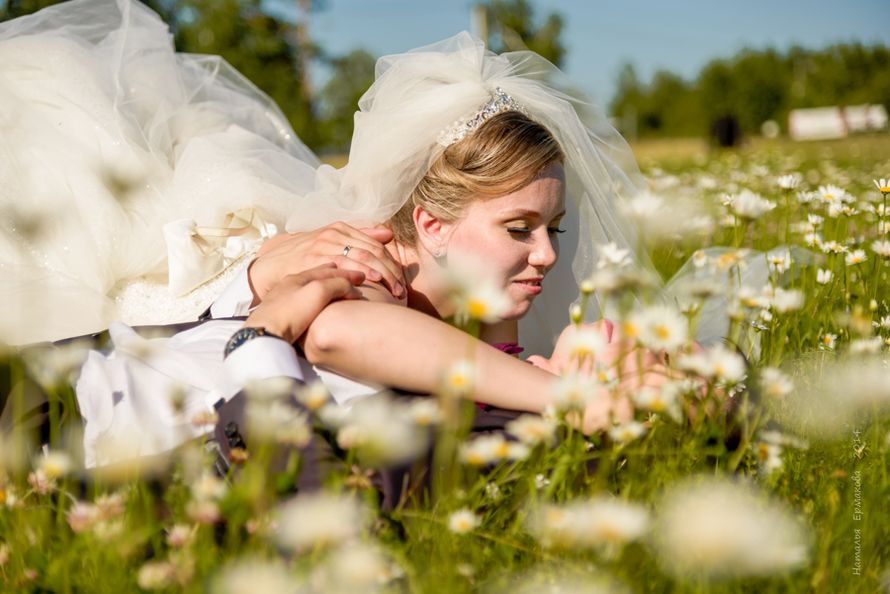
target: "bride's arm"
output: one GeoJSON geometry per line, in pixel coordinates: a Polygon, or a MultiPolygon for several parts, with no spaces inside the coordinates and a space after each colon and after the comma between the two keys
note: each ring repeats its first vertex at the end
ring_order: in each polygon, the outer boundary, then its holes
{"type": "Polygon", "coordinates": [[[351,377],[364,379],[409,391],[431,393],[438,390],[448,367],[462,359],[471,360],[476,370],[474,397],[477,401],[499,407],[540,413],[551,400],[555,376],[500,351],[431,316],[394,304],[369,301],[339,301],[331,304],[320,313],[300,341],[307,358],[312,363],[351,377]]]}

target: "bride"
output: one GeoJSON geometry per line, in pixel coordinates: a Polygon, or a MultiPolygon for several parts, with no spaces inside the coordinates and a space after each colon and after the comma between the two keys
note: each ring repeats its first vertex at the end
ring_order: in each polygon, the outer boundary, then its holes
{"type": "MultiPolygon", "coordinates": [[[[214,315],[243,313],[227,303],[260,304],[245,322],[213,321],[152,347],[150,362],[138,345],[147,342],[125,325],[112,325],[113,354],[91,353],[78,384],[78,399],[86,422],[87,455],[100,464],[94,445],[111,433],[146,432],[145,454],[175,447],[191,414],[224,400],[251,378],[281,375],[307,380],[317,374],[342,401],[375,391],[346,378],[422,392],[434,391],[446,365],[467,355],[467,337],[441,321],[455,312],[439,272],[466,254],[483,263],[508,298],[501,320],[482,329],[488,343],[519,343],[533,351],[548,352],[567,321],[568,305],[577,294],[577,280],[587,278],[596,267],[598,245],[633,246],[616,204],[643,186],[628,147],[604,117],[569,91],[571,86],[554,66],[529,51],[494,56],[468,34],[378,61],[376,81],[360,101],[348,164],[339,170],[320,164],[292,133],[275,105],[217,58],[173,54],[165,26],[147,8],[127,0],[75,0],[0,26],[0,91],[4,104],[0,204],[15,215],[4,228],[0,257],[6,271],[0,290],[22,315],[1,330],[15,342],[49,339],[102,329],[114,318],[132,324],[192,320],[228,287],[214,305],[214,315]],[[329,269],[293,270],[276,264],[299,235],[272,238],[248,268],[260,244],[283,228],[292,233],[313,231],[337,221],[387,225],[395,236],[382,259],[396,262],[398,275],[385,290],[359,273],[329,269]],[[159,386],[187,390],[185,411],[175,412],[157,398],[159,386]],[[299,339],[305,360],[289,346],[299,339]]],[[[554,376],[478,341],[472,349],[479,375],[474,397],[482,403],[539,413],[550,400],[554,376]]],[[[363,250],[351,240],[329,253],[331,261],[351,260],[363,250]]],[[[591,410],[590,427],[609,422],[610,410],[591,410]]]]}

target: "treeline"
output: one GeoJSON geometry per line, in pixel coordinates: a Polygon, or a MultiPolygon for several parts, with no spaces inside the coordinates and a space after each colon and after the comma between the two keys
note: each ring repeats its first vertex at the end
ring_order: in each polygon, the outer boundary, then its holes
{"type": "Polygon", "coordinates": [[[720,59],[709,62],[693,81],[688,81],[669,71],[658,71],[648,83],[641,81],[631,65],[626,65],[620,73],[617,93],[610,105],[610,110],[626,134],[645,137],[695,136],[709,133],[710,125],[720,118],[733,117],[745,133],[759,133],[762,123],[774,119],[785,132],[788,112],[793,108],[881,103],[890,111],[890,48],[884,45],[867,46],[857,43],[833,45],[819,51],[794,47],[783,53],[773,50],[743,50],[730,59],[720,59]]]}

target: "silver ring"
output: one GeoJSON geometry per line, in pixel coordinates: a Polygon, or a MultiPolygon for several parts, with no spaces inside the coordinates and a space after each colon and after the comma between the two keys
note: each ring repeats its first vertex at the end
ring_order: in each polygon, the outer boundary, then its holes
{"type": "Polygon", "coordinates": [[[346,245],[343,250],[342,252],[342,256],[347,257],[349,252],[352,248],[352,246],[348,245],[346,245]]]}

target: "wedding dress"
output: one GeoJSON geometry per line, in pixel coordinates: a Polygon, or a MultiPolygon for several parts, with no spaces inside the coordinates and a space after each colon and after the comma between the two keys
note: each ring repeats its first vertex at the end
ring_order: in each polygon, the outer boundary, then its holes
{"type": "Polygon", "coordinates": [[[192,320],[206,308],[237,268],[245,264],[257,243],[283,226],[296,196],[311,188],[318,160],[299,140],[273,102],[219,58],[175,53],[167,26],[147,6],[127,0],[73,0],[0,25],[0,302],[5,308],[0,327],[0,341],[14,344],[57,339],[102,330],[114,319],[136,325],[192,320]]]}

